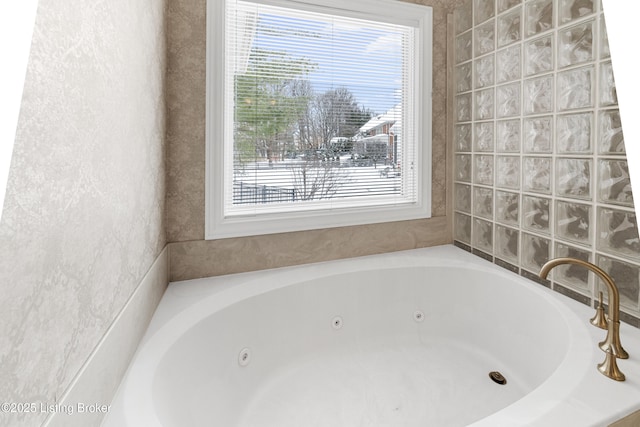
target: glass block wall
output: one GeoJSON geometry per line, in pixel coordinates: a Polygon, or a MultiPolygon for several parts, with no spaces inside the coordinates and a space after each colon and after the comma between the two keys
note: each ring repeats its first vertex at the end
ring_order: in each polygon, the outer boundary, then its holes
{"type": "Polygon", "coordinates": [[[551,281],[541,281],[536,274],[547,260],[561,256],[575,257],[595,263],[611,274],[620,288],[625,321],[640,328],[640,245],[611,63],[600,0],[466,0],[454,13],[455,32],[454,237],[456,244],[502,266],[588,304],[605,288],[587,270],[572,266],[559,267],[552,272],[551,281]]]}

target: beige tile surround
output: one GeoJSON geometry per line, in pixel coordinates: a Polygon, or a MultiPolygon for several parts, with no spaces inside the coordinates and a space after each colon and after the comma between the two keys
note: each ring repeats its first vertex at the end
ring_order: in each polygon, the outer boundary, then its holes
{"type": "Polygon", "coordinates": [[[441,216],[426,220],[421,220],[297,232],[240,238],[218,240],[214,242],[204,240],[170,243],[170,276],[172,281],[234,273],[353,257],[443,244],[451,241],[451,232],[447,217],[441,216]]]}
{"type": "Polygon", "coordinates": [[[412,1],[433,7],[433,126],[432,219],[408,221],[271,235],[215,240],[204,240],[205,148],[205,74],[206,0],[176,0],[169,3],[167,27],[168,54],[167,59],[167,236],[170,243],[170,280],[175,281],[199,277],[246,271],[429,246],[451,242],[451,216],[447,205],[450,200],[447,184],[450,149],[447,120],[448,77],[447,66],[447,16],[461,1],[432,0],[412,1]]]}
{"type": "Polygon", "coordinates": [[[637,411],[609,425],[609,427],[636,427],[640,426],[640,411],[637,411]]]}

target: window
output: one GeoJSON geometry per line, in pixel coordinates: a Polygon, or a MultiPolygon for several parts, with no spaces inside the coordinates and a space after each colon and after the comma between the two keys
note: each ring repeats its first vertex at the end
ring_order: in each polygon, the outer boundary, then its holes
{"type": "Polygon", "coordinates": [[[431,8],[389,0],[295,0],[226,0],[208,2],[207,83],[206,238],[220,238],[430,217],[431,88],[431,8]]]}

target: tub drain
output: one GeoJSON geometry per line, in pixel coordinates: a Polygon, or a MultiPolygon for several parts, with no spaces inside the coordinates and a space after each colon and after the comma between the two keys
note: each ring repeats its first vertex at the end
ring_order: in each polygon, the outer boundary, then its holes
{"type": "Polygon", "coordinates": [[[499,372],[495,371],[493,371],[489,373],[489,378],[490,376],[491,380],[498,384],[503,385],[505,385],[507,382],[506,378],[499,372]]]}

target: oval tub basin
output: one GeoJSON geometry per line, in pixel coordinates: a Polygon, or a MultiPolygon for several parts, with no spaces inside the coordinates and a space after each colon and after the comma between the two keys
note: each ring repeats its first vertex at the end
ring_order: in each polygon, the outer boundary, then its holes
{"type": "Polygon", "coordinates": [[[606,333],[588,324],[594,310],[452,246],[437,247],[170,284],[114,400],[106,426],[336,427],[381,426],[605,426],[640,407],[639,330],[622,325],[622,341],[632,358],[618,362],[628,381],[616,382],[601,375],[595,367],[605,356],[596,346],[606,333]],[[506,384],[495,383],[488,374],[497,370],[506,380],[506,384]]]}

